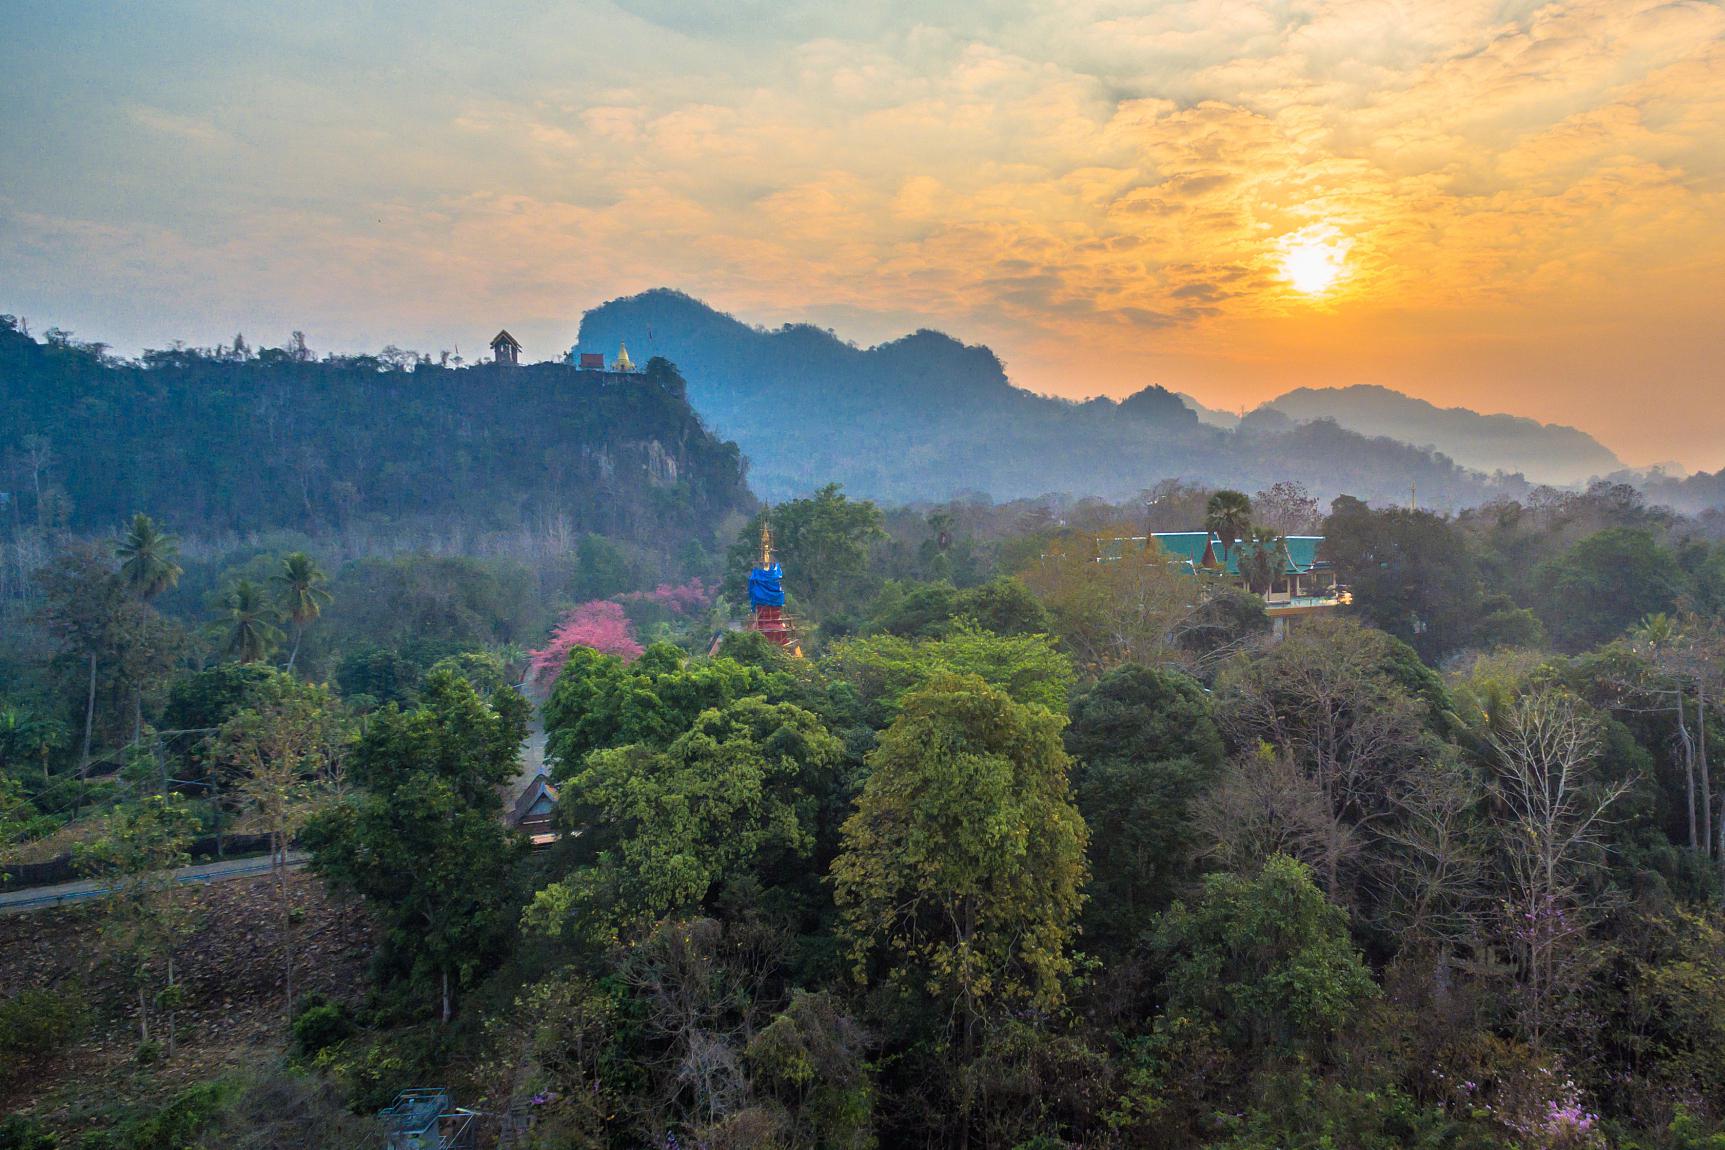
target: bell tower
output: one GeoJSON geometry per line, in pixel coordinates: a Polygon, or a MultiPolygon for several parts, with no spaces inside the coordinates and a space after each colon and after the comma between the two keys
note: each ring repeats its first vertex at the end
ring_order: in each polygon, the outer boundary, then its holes
{"type": "Polygon", "coordinates": [[[490,343],[494,356],[494,363],[500,366],[518,366],[521,344],[506,330],[501,330],[490,343]]]}

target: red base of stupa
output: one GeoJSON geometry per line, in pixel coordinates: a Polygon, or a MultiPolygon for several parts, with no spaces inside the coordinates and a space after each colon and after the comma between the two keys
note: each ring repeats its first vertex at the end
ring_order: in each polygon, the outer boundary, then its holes
{"type": "Polygon", "coordinates": [[[795,630],[790,620],[784,616],[782,607],[773,606],[760,606],[754,611],[751,617],[750,627],[781,647],[792,647],[796,641],[795,630]]]}

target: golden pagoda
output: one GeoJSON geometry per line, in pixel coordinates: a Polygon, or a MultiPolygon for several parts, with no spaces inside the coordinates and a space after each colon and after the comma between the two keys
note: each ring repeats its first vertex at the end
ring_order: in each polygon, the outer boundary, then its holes
{"type": "Polygon", "coordinates": [[[618,372],[632,372],[636,369],[630,357],[625,344],[621,343],[619,352],[612,369],[618,372]]]}

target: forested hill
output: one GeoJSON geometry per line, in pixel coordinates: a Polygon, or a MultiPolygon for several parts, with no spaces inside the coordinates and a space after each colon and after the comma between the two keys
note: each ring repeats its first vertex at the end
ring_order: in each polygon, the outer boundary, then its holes
{"type": "Polygon", "coordinates": [[[863,350],[820,328],[794,325],[770,331],[752,327],[680,293],[661,289],[608,303],[585,314],[575,350],[613,355],[625,341],[633,356],[664,355],[688,375],[690,401],[719,433],[737,440],[751,460],[751,484],[764,496],[778,500],[838,480],[853,494],[897,501],[941,499],[972,490],[1004,500],[1050,492],[1127,498],[1167,477],[1251,489],[1296,478],[1324,497],[1346,492],[1368,499],[1405,501],[1412,483],[1431,506],[1477,504],[1499,488],[1437,454],[1386,439],[1372,439],[1331,424],[1256,419],[1235,432],[1207,426],[1174,394],[1154,384],[1119,403],[1106,399],[1075,403],[1014,388],[994,353],[928,330],[863,350]]]}
{"type": "Polygon", "coordinates": [[[1353,386],[1340,388],[1298,388],[1264,404],[1299,422],[1331,418],[1343,427],[1368,435],[1383,436],[1440,450],[1463,465],[1484,471],[1519,471],[1540,482],[1574,485],[1621,471],[1625,465],[1609,448],[1579,429],[1506,414],[1484,414],[1460,407],[1444,408],[1381,386],[1353,386]]]}
{"type": "Polygon", "coordinates": [[[60,339],[38,342],[0,323],[0,491],[11,492],[14,515],[84,530],[106,530],[140,509],[192,533],[290,528],[316,534],[334,530],[477,532],[549,527],[651,541],[711,538],[730,512],[753,508],[738,447],[710,435],[686,400],[684,383],[670,364],[659,360],[635,376],[580,372],[562,365],[391,368],[372,357],[314,360],[277,349],[246,355],[150,352],[141,364],[104,361],[99,349],[60,339]]]}

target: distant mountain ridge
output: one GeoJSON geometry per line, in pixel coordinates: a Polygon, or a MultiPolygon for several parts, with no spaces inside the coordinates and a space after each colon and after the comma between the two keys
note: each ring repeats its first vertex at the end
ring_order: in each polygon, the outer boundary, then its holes
{"type": "Polygon", "coordinates": [[[1379,501],[1403,501],[1414,483],[1432,506],[1461,506],[1517,487],[1494,483],[1441,455],[1343,429],[1334,422],[1250,421],[1235,432],[1205,425],[1178,395],[1153,384],[1120,402],[1102,398],[1075,403],[1013,387],[994,352],[927,329],[865,349],[809,324],[771,330],[750,326],[682,293],[659,288],[595,307],[584,315],[572,354],[612,354],[625,342],[635,360],[664,356],[688,379],[688,399],[718,435],[735,440],[750,458],[750,486],[769,500],[800,494],[828,481],[841,481],[852,494],[896,501],[939,500],[974,491],[1002,500],[1051,492],[1127,498],[1169,477],[1256,490],[1282,479],[1299,479],[1323,498],[1344,492],[1379,501]]]}
{"type": "Polygon", "coordinates": [[[1489,473],[1497,471],[1520,472],[1535,481],[1561,485],[1578,484],[1624,470],[1624,462],[1595,438],[1575,428],[1508,414],[1485,414],[1461,407],[1441,408],[1429,402],[1375,384],[1333,388],[1297,388],[1262,405],[1301,422],[1330,418],[1343,427],[1370,436],[1383,436],[1439,451],[1466,467],[1489,473]]]}

